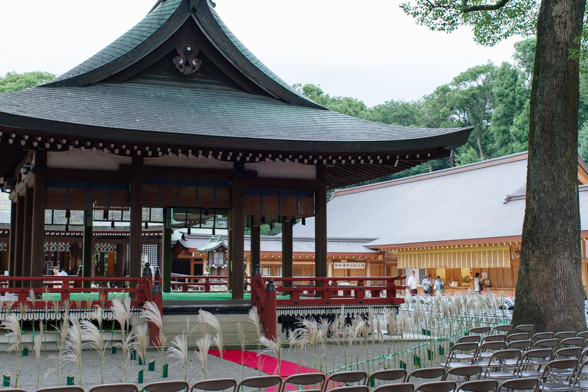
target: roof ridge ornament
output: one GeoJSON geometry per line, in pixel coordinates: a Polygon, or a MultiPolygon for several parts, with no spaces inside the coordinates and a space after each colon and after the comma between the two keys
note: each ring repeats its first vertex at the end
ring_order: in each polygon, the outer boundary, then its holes
{"type": "Polygon", "coordinates": [[[176,68],[183,74],[187,76],[194,73],[199,70],[202,64],[202,60],[196,56],[200,53],[200,49],[195,47],[192,42],[184,42],[176,47],[178,55],[174,57],[173,62],[176,68]]]}

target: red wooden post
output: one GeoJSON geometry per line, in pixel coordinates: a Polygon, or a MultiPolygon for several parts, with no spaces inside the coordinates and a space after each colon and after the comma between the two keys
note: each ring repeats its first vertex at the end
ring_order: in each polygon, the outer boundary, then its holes
{"type": "Polygon", "coordinates": [[[330,281],[326,279],[325,278],[322,284],[325,289],[322,293],[322,299],[328,302],[330,302],[332,295],[332,289],[330,283],[330,281]]]}
{"type": "Polygon", "coordinates": [[[266,291],[267,295],[264,308],[263,309],[262,322],[263,322],[265,333],[265,337],[270,340],[275,340],[277,336],[277,309],[276,292],[274,284],[272,278],[268,282],[266,291]]]}
{"type": "Polygon", "coordinates": [[[357,288],[355,291],[355,299],[361,303],[362,303],[365,297],[364,284],[363,280],[359,280],[357,284],[357,288]]]}
{"type": "MultiPolygon", "coordinates": [[[[156,304],[159,311],[163,318],[162,309],[162,289],[160,285],[160,280],[159,267],[156,267],[156,271],[152,291],[152,296],[151,300],[156,304]]],[[[160,342],[159,338],[160,332],[159,328],[156,324],[149,322],[150,340],[150,346],[155,346],[159,347],[162,343],[165,344],[165,342],[160,342]]]]}

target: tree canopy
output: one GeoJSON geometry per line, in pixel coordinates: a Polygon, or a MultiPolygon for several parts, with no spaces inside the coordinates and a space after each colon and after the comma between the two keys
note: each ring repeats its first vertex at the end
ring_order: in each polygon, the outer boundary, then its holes
{"type": "Polygon", "coordinates": [[[50,81],[54,79],[56,75],[45,72],[32,72],[21,74],[10,72],[4,77],[0,77],[0,93],[15,92],[36,86],[50,81]]]}

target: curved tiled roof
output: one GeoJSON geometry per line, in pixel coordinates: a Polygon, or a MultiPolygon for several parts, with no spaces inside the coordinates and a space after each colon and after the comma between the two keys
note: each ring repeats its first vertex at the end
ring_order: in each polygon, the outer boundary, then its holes
{"type": "Polygon", "coordinates": [[[98,82],[116,73],[138,61],[145,55],[154,50],[173,34],[186,19],[193,17],[215,45],[236,68],[263,86],[263,79],[268,79],[272,82],[269,86],[265,86],[266,90],[284,100],[305,106],[316,107],[320,106],[301,95],[275,74],[245,47],[229,29],[215,11],[211,2],[207,0],[199,1],[196,8],[192,8],[192,4],[186,0],[168,0],[158,3],[146,17],[119,38],[93,56],[77,66],[48,83],[44,86],[81,86],[98,82]]]}
{"type": "Polygon", "coordinates": [[[469,133],[467,129],[448,129],[410,128],[376,123],[354,118],[329,110],[321,110],[300,106],[295,106],[267,97],[240,92],[130,83],[126,84],[101,84],[84,87],[60,87],[24,90],[16,93],[0,95],[0,124],[11,125],[11,118],[18,116],[38,119],[38,129],[33,123],[29,123],[29,129],[67,133],[66,123],[100,128],[93,132],[94,137],[100,136],[133,142],[155,142],[165,136],[167,142],[187,144],[198,139],[213,137],[209,142],[222,144],[224,139],[240,139],[240,147],[245,147],[249,141],[254,142],[250,147],[264,149],[263,140],[281,140],[290,142],[289,149],[303,148],[307,151],[327,151],[354,152],[371,144],[373,149],[420,150],[438,146],[442,139],[460,132],[464,141],[469,133]],[[320,143],[328,143],[328,149],[320,143]]]}
{"type": "Polygon", "coordinates": [[[176,11],[183,0],[167,0],[158,4],[146,17],[120,37],[103,49],[82,63],[45,85],[48,86],[56,84],[83,75],[107,65],[130,53],[141,45],[166,23],[172,14],[176,11]]]}

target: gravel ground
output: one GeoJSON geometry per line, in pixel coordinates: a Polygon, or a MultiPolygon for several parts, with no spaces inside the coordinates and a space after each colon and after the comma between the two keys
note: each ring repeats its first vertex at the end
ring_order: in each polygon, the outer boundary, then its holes
{"type": "MultiPolygon", "coordinates": [[[[28,356],[16,356],[14,352],[10,353],[4,352],[0,353],[0,373],[9,372],[11,376],[10,386],[14,388],[16,381],[16,374],[21,373],[18,377],[18,387],[30,391],[36,391],[38,382],[39,388],[66,384],[66,376],[68,372],[74,375],[74,383],[82,385],[86,390],[95,385],[101,384],[100,363],[100,357],[96,351],[87,349],[82,354],[82,373],[81,378],[76,362],[62,361],[62,377],[58,378],[58,363],[55,352],[51,350],[46,353],[42,353],[39,368],[34,353],[30,352],[28,356]]],[[[299,354],[301,363],[312,368],[322,368],[328,371],[344,364],[345,357],[350,363],[365,359],[366,355],[377,356],[383,352],[382,345],[355,346],[351,348],[329,344],[324,353],[320,347],[317,356],[313,348],[307,349],[299,354]]],[[[206,378],[231,377],[239,380],[244,377],[261,375],[258,370],[247,367],[209,355],[208,360],[206,378]]],[[[123,381],[122,358],[120,350],[115,354],[108,350],[105,357],[104,383],[115,383],[123,381]]],[[[148,362],[152,359],[156,360],[155,371],[149,371],[145,365],[143,384],[162,380],[161,373],[161,358],[159,352],[154,349],[150,349],[147,355],[148,362]]],[[[191,385],[196,381],[205,378],[201,362],[196,356],[194,349],[190,349],[188,365],[188,381],[191,385]]],[[[173,358],[168,358],[169,368],[168,380],[184,379],[184,371],[181,364],[176,364],[177,360],[173,358]]],[[[138,384],[138,373],[143,367],[135,360],[131,360],[128,365],[126,381],[138,384]]],[[[284,347],[281,359],[297,363],[297,355],[295,350],[284,347]]],[[[398,367],[398,363],[386,364],[386,367],[398,367]]],[[[370,371],[376,370],[372,364],[370,371]]],[[[272,353],[263,352],[268,355],[272,353]]]]}

